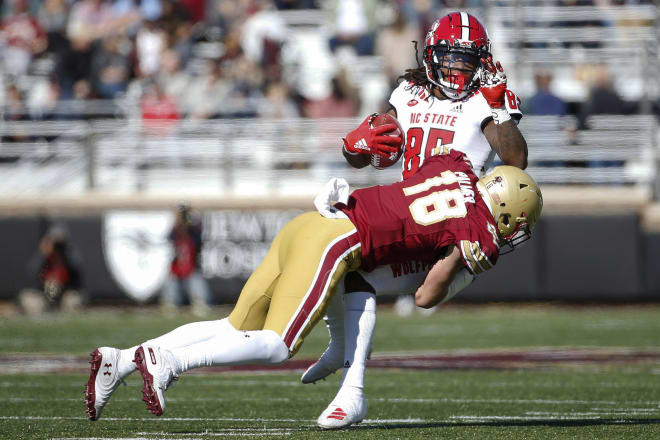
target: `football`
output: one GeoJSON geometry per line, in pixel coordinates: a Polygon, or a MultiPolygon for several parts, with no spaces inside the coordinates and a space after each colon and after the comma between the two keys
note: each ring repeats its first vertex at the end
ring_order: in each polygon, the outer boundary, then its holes
{"type": "Polygon", "coordinates": [[[391,166],[398,161],[402,154],[403,146],[405,143],[405,137],[401,126],[396,118],[387,113],[382,113],[374,117],[371,121],[371,127],[375,127],[387,124],[397,124],[397,129],[384,133],[386,135],[401,136],[402,142],[397,151],[393,153],[388,157],[384,157],[377,154],[370,154],[370,164],[377,169],[383,169],[391,166]]]}

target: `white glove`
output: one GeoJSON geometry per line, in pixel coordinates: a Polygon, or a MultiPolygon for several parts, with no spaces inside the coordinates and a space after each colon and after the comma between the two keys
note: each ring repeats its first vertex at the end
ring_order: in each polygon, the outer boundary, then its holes
{"type": "Polygon", "coordinates": [[[324,217],[329,218],[336,219],[340,218],[345,219],[349,219],[342,211],[335,208],[334,204],[338,202],[347,203],[349,195],[349,186],[345,179],[341,178],[331,178],[324,186],[314,199],[314,205],[319,213],[324,217]]]}

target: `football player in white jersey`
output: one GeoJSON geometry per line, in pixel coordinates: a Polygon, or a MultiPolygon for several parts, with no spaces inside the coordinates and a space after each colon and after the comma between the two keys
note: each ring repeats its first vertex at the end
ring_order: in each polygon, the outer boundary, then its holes
{"type": "MultiPolygon", "coordinates": [[[[496,153],[504,164],[524,169],[527,165],[527,144],[516,123],[522,116],[519,99],[507,86],[506,76],[500,63],[493,61],[487,32],[477,18],[465,12],[453,12],[435,21],[426,37],[422,55],[423,65],[407,70],[398,86],[390,96],[388,113],[397,118],[405,134],[405,145],[402,160],[402,180],[416,173],[427,158],[452,148],[466,153],[477,175],[483,175],[491,165],[496,153]]],[[[434,262],[412,260],[406,264],[380,267],[371,272],[358,271],[345,278],[346,295],[337,295],[325,318],[330,334],[330,345],[318,361],[305,372],[301,379],[305,383],[312,383],[344,367],[339,391],[327,409],[319,416],[318,425],[324,428],[342,428],[361,421],[366,414],[366,403],[363,391],[365,366],[375,325],[375,294],[408,294],[423,281],[434,262]]],[[[369,164],[370,154],[390,155],[401,142],[401,138],[385,135],[390,126],[371,127],[371,115],[344,139],[343,154],[352,167],[363,168],[369,164]]],[[[455,278],[445,302],[471,283],[475,274],[463,269],[455,278]]]]}

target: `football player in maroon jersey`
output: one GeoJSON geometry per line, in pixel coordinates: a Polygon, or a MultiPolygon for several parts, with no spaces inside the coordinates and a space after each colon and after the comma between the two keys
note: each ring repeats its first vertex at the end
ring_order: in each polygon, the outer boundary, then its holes
{"type": "MultiPolygon", "coordinates": [[[[385,125],[371,128],[368,118],[357,128],[347,134],[343,144],[343,153],[347,161],[356,168],[368,166],[370,154],[390,155],[404,140],[402,167],[403,181],[415,175],[429,158],[451,149],[465,152],[476,174],[481,176],[492,164],[496,153],[504,164],[524,169],[527,165],[527,144],[516,124],[522,116],[519,99],[507,86],[507,79],[500,62],[493,61],[490,42],[485,28],[477,18],[465,12],[453,12],[435,21],[427,34],[422,54],[422,64],[405,72],[400,83],[390,96],[388,113],[397,118],[406,138],[385,135],[392,127],[385,125]]],[[[375,294],[404,294],[413,292],[432,266],[432,262],[414,257],[400,265],[410,270],[398,270],[393,266],[382,266],[370,272],[360,271],[347,275],[345,304],[341,304],[339,295],[324,318],[330,332],[330,345],[320,358],[302,376],[303,383],[312,383],[343,367],[360,369],[367,356],[354,356],[354,350],[367,346],[375,325],[375,294]],[[358,341],[358,334],[364,341],[358,341]]],[[[350,425],[356,414],[339,417],[333,415],[337,407],[361,406],[363,379],[351,374],[353,381],[346,386],[343,377],[338,395],[319,418],[319,425],[338,428],[350,425]]],[[[464,269],[455,275],[452,297],[472,282],[474,274],[464,269]]]]}
{"type": "Polygon", "coordinates": [[[221,320],[190,323],[140,345],[124,350],[102,346],[92,353],[90,376],[85,388],[86,411],[91,420],[97,420],[113,392],[128,374],[139,369],[143,380],[143,398],[152,414],[162,415],[165,409],[164,391],[179,375],[192,368],[243,364],[279,364],[294,355],[313,326],[320,320],[337,289],[337,285],[349,272],[401,261],[417,254],[436,262],[415,295],[419,305],[434,304],[446,297],[455,273],[465,267],[474,273],[491,269],[496,263],[501,245],[529,237],[541,211],[542,203],[541,193],[531,178],[518,168],[502,166],[481,180],[476,177],[463,153],[451,151],[446,154],[432,157],[418,173],[403,182],[357,190],[336,207],[339,218],[329,219],[316,212],[309,212],[292,219],[276,236],[264,260],[248,279],[230,316],[221,320]]]}

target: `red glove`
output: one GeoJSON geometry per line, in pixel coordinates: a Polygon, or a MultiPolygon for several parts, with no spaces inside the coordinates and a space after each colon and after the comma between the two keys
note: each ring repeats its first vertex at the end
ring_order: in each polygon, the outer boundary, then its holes
{"type": "Polygon", "coordinates": [[[358,127],[347,134],[343,141],[345,150],[350,154],[377,154],[384,157],[389,157],[391,153],[397,152],[403,140],[401,136],[397,135],[383,135],[398,128],[396,124],[386,124],[375,127],[371,127],[371,122],[377,114],[375,113],[366,118],[358,127]]]}
{"type": "Polygon", "coordinates": [[[507,88],[507,78],[499,61],[497,61],[495,65],[491,56],[486,59],[482,59],[481,61],[484,67],[481,79],[480,91],[488,103],[490,107],[494,109],[505,108],[505,92],[507,88]]]}

